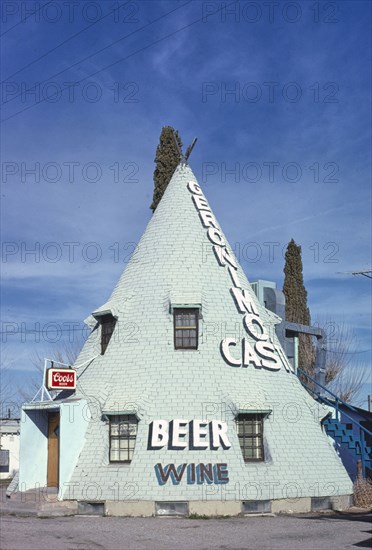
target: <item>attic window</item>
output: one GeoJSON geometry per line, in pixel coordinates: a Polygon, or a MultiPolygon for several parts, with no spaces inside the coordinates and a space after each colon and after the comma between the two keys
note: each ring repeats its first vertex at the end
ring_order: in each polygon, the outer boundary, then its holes
{"type": "Polygon", "coordinates": [[[174,322],[174,343],[175,349],[198,349],[198,326],[199,308],[173,308],[174,322]]]}
{"type": "Polygon", "coordinates": [[[101,354],[103,355],[106,350],[115,328],[116,320],[114,316],[110,314],[99,316],[98,320],[101,326],[101,354]]]}

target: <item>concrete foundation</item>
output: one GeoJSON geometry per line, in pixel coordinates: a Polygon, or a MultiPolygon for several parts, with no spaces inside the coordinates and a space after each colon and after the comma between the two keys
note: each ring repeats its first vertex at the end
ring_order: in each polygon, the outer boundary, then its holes
{"type": "Polygon", "coordinates": [[[273,500],[271,508],[272,513],[303,513],[311,511],[311,498],[309,497],[300,498],[291,500],[287,499],[281,499],[273,500]]]}
{"type": "Polygon", "coordinates": [[[139,517],[150,517],[155,515],[155,502],[151,501],[105,501],[105,516],[116,516],[139,517]]]}
{"type": "MultiPolygon", "coordinates": [[[[244,509],[242,501],[188,501],[189,516],[195,515],[213,517],[225,516],[254,515],[249,513],[244,513],[244,509]]],[[[146,517],[155,516],[155,501],[105,501],[105,516],[146,517]]],[[[270,514],[277,514],[282,513],[293,514],[307,513],[312,511],[312,501],[311,497],[303,497],[295,500],[287,499],[278,499],[270,501],[270,514]]],[[[329,504],[328,508],[337,511],[344,510],[352,506],[352,495],[344,495],[333,497],[325,497],[329,504]]]]}
{"type": "Polygon", "coordinates": [[[330,497],[330,500],[332,505],[332,509],[336,511],[341,511],[346,509],[352,506],[353,504],[353,496],[351,495],[340,495],[338,496],[330,497]]]}
{"type": "Polygon", "coordinates": [[[341,511],[350,508],[353,503],[353,495],[347,495],[312,498],[306,497],[294,500],[288,499],[279,499],[268,501],[248,501],[250,505],[250,512],[245,512],[247,501],[233,500],[228,501],[220,500],[196,501],[154,501],[115,501],[107,500],[103,502],[68,500],[56,500],[41,498],[35,498],[35,492],[26,493],[14,493],[11,498],[7,499],[3,508],[3,512],[12,514],[37,515],[41,517],[73,515],[101,515],[115,517],[160,517],[179,516],[192,517],[203,516],[212,517],[243,516],[247,517],[265,514],[271,515],[278,514],[296,514],[307,513],[312,511],[321,513],[327,510],[341,511]],[[157,509],[163,505],[169,513],[158,513],[157,509]],[[182,510],[176,508],[179,503],[186,505],[182,510]],[[265,510],[261,510],[263,502],[265,502],[265,510]]]}
{"type": "Polygon", "coordinates": [[[195,514],[199,515],[212,516],[234,516],[238,515],[242,513],[242,503],[239,501],[190,501],[189,504],[189,514],[191,515],[195,514]]]}

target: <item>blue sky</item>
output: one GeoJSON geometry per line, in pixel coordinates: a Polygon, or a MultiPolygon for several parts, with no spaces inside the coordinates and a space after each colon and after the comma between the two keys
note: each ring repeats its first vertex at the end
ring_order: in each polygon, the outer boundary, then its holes
{"type": "MultiPolygon", "coordinates": [[[[357,368],[371,369],[371,283],[368,279],[339,273],[371,268],[370,102],[371,10],[370,2],[229,2],[176,1],[104,2],[6,2],[2,4],[2,255],[2,336],[7,359],[16,380],[27,386],[34,372],[30,357],[35,350],[42,355],[60,347],[60,340],[71,337],[71,322],[80,324],[95,308],[105,302],[151,216],[153,161],[162,125],[177,127],[185,145],[199,136],[190,163],[216,215],[250,280],[261,278],[283,283],[283,252],[291,237],[302,246],[305,282],[313,321],[333,320],[337,327],[345,325],[356,334],[351,352],[357,368]],[[27,92],[38,83],[34,94],[27,92]],[[27,15],[44,4],[36,14],[27,15]],[[40,342],[33,331],[41,333],[40,342]]],[[[372,388],[365,384],[364,398],[372,388]]]]}

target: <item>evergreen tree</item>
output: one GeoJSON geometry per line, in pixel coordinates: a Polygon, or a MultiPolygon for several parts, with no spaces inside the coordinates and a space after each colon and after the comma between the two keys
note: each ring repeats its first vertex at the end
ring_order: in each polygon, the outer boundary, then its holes
{"type": "Polygon", "coordinates": [[[297,245],[292,238],[286,250],[284,272],[285,276],[283,290],[286,300],[286,320],[290,322],[296,322],[306,325],[310,325],[310,314],[307,305],[307,292],[304,285],[303,276],[303,267],[301,253],[301,246],[297,245]]]}
{"type": "MultiPolygon", "coordinates": [[[[325,370],[325,385],[331,384],[331,390],[346,402],[350,402],[358,397],[366,381],[366,371],[358,368],[358,364],[349,350],[355,347],[356,336],[345,324],[338,325],[331,320],[322,324],[324,329],[331,327],[335,334],[336,338],[333,342],[332,348],[327,355],[325,370]]],[[[307,292],[304,285],[303,276],[303,269],[301,253],[301,247],[292,239],[288,245],[285,257],[285,265],[284,270],[285,276],[283,290],[286,301],[286,321],[298,323],[305,325],[310,325],[311,321],[309,309],[307,305],[307,292]]],[[[315,357],[315,350],[311,336],[299,333],[299,367],[312,377],[314,375],[315,357]]],[[[312,383],[305,377],[300,376],[304,382],[312,387],[312,383]]]]}
{"type": "Polygon", "coordinates": [[[170,126],[166,126],[161,129],[160,141],[157,147],[155,160],[156,166],[154,173],[154,189],[153,200],[150,208],[154,212],[163,195],[168,184],[174,172],[180,161],[180,155],[178,150],[174,141],[173,132],[174,132],[180,148],[182,148],[182,143],[177,130],[175,130],[170,126]]]}
{"type": "MultiPolygon", "coordinates": [[[[286,301],[286,320],[290,322],[306,325],[310,325],[311,320],[309,309],[307,305],[307,292],[304,285],[303,274],[303,267],[301,253],[301,248],[292,238],[286,250],[284,272],[285,276],[284,281],[283,291],[286,301]]],[[[310,375],[313,373],[315,359],[311,336],[299,334],[299,357],[298,366],[310,375]]]]}

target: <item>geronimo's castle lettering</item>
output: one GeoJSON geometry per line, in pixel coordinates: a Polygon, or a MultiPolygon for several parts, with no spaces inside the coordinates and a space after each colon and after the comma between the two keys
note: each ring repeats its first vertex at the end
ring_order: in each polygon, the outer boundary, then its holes
{"type": "Polygon", "coordinates": [[[198,184],[194,181],[188,181],[188,188],[191,193],[194,204],[199,214],[202,225],[207,229],[207,236],[213,246],[213,250],[218,263],[222,267],[227,268],[234,286],[230,290],[232,296],[238,312],[244,315],[243,320],[243,326],[245,331],[254,342],[253,346],[245,337],[239,342],[234,338],[224,338],[221,342],[220,347],[222,356],[228,365],[235,367],[247,367],[251,365],[257,368],[264,368],[272,370],[279,370],[282,366],[278,356],[281,355],[282,362],[287,371],[293,370],[279,347],[274,345],[271,341],[257,309],[249,293],[242,288],[237,272],[238,266],[230,251],[228,250],[220,229],[198,184]],[[234,354],[232,348],[240,347],[237,358],[234,354]]]}

